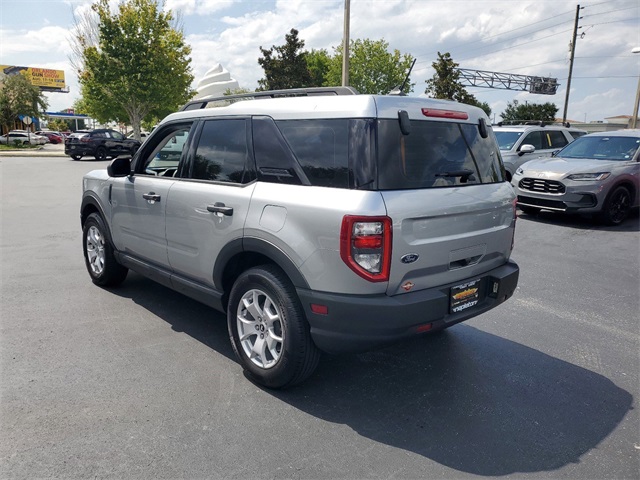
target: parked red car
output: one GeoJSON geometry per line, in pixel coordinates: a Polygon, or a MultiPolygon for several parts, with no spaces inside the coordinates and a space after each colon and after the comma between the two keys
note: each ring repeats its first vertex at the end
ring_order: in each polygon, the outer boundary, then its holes
{"type": "Polygon", "coordinates": [[[35,134],[47,137],[52,144],[58,144],[63,142],[64,140],[63,136],[59,132],[47,131],[39,131],[35,134]]]}

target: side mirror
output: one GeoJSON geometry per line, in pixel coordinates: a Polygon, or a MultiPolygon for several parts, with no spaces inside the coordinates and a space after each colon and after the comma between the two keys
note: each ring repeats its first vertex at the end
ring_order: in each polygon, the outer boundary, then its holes
{"type": "Polygon", "coordinates": [[[107,168],[107,172],[110,177],[123,177],[127,176],[131,174],[131,156],[121,156],[116,158],[111,162],[107,168]]]}
{"type": "Polygon", "coordinates": [[[527,144],[523,144],[520,148],[518,152],[518,155],[521,156],[528,153],[532,153],[535,151],[535,147],[533,145],[527,144]]]}

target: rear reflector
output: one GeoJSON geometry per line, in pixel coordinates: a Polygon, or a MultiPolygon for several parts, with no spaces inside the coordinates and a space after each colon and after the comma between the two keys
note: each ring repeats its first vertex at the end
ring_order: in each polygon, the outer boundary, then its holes
{"type": "Polygon", "coordinates": [[[457,119],[464,120],[468,120],[468,114],[465,112],[449,110],[440,109],[422,108],[423,115],[428,117],[445,118],[457,119]]]}
{"type": "Polygon", "coordinates": [[[416,331],[418,332],[416,333],[421,333],[429,331],[432,329],[432,324],[430,323],[428,324],[422,325],[417,327],[416,331]]]}
{"type": "Polygon", "coordinates": [[[313,313],[324,315],[328,315],[328,306],[324,305],[315,304],[311,304],[310,306],[313,313]]]}

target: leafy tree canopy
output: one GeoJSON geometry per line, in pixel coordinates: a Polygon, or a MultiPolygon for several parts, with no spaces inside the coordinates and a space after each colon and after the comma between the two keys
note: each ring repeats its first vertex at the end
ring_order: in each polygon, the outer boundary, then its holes
{"type": "Polygon", "coordinates": [[[121,0],[115,13],[110,8],[108,0],[99,0],[91,6],[97,17],[93,30],[79,29],[76,34],[73,49],[80,54],[80,81],[84,107],[87,113],[102,122],[112,121],[127,122],[132,126],[135,137],[139,139],[141,122],[146,119],[161,118],[174,111],[194,95],[190,87],[193,80],[190,64],[191,49],[185,42],[183,33],[173,26],[173,16],[171,11],[164,11],[156,0],[121,0]]]}
{"type": "MultiPolygon", "coordinates": [[[[258,60],[265,73],[265,78],[260,80],[258,90],[267,90],[342,85],[342,46],[334,48],[334,56],[324,49],[304,51],[304,41],[298,38],[298,30],[292,29],[285,37],[285,44],[267,50],[260,47],[262,55],[258,60]]],[[[349,84],[362,93],[386,94],[403,83],[413,60],[410,54],[402,54],[397,49],[389,53],[389,44],[383,40],[357,39],[350,42],[350,51],[349,84]]],[[[413,85],[409,81],[405,91],[409,92],[413,90],[413,85]]]]}
{"type": "Polygon", "coordinates": [[[5,77],[0,87],[0,125],[4,126],[8,129],[13,128],[13,125],[19,115],[34,116],[39,117],[41,112],[45,111],[48,104],[45,96],[37,86],[32,85],[27,76],[21,72],[18,74],[5,77]]]}
{"type": "MultiPolygon", "coordinates": [[[[358,39],[350,41],[349,54],[349,84],[361,93],[372,94],[386,94],[403,84],[414,58],[409,54],[403,54],[397,49],[389,53],[389,44],[383,40],[358,39]]],[[[343,45],[335,48],[335,54],[330,60],[329,69],[325,78],[325,85],[340,85],[342,80],[343,45]]],[[[405,94],[413,91],[414,84],[408,81],[405,90],[405,94]]]]}
{"type": "Polygon", "coordinates": [[[478,101],[475,96],[469,93],[465,88],[460,81],[460,74],[457,69],[459,64],[453,61],[449,52],[443,54],[438,51],[438,60],[432,63],[435,72],[432,78],[427,81],[427,86],[425,93],[433,98],[440,99],[448,99],[475,106],[483,109],[489,117],[491,114],[491,109],[488,103],[478,101]]]}
{"type": "Polygon", "coordinates": [[[304,41],[298,38],[298,30],[292,28],[289,34],[285,34],[285,44],[280,46],[273,46],[269,49],[260,48],[262,55],[258,60],[259,65],[264,69],[265,78],[258,80],[258,91],[309,87],[312,86],[312,79],[307,64],[306,58],[307,52],[303,50],[304,46],[304,41]]]}
{"type": "Polygon", "coordinates": [[[558,109],[556,105],[550,102],[542,104],[530,104],[526,102],[524,104],[520,104],[517,99],[512,102],[509,102],[505,110],[501,115],[503,122],[514,122],[537,121],[552,122],[555,120],[558,109]]]}

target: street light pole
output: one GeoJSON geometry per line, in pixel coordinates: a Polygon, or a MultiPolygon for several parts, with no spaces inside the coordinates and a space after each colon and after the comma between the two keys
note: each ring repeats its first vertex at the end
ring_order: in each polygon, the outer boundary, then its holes
{"type": "Polygon", "coordinates": [[[567,83],[567,87],[564,106],[563,116],[562,121],[563,125],[566,124],[567,119],[568,107],[570,92],[575,50],[575,48],[577,37],[577,33],[579,21],[581,17],[579,15],[581,7],[577,4],[574,26],[572,40],[571,44],[570,59],[570,63],[567,83]]]}
{"type": "MultiPolygon", "coordinates": [[[[635,129],[637,125],[637,121],[638,113],[640,102],[640,76],[639,76],[637,89],[635,102],[634,107],[633,115],[631,121],[631,129],[635,129]]],[[[635,47],[632,51],[632,53],[640,53],[640,47],[635,47]]]]}
{"type": "Polygon", "coordinates": [[[350,0],[345,0],[344,7],[344,20],[343,43],[343,51],[342,74],[342,86],[349,86],[349,45],[350,9],[350,0]]]}

